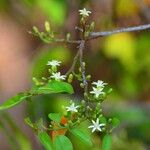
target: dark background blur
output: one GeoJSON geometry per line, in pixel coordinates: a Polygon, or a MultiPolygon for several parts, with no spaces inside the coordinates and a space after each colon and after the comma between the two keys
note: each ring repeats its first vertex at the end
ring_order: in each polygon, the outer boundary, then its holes
{"type": "MultiPolygon", "coordinates": [[[[101,31],[114,29],[120,27],[126,27],[150,23],[150,0],[0,0],[0,103],[19,92],[30,88],[32,76],[39,78],[46,74],[46,62],[51,59],[60,59],[63,63],[62,72],[65,72],[72,62],[73,57],[77,48],[73,45],[45,44],[37,38],[27,33],[36,24],[42,31],[45,20],[50,21],[53,30],[59,33],[57,37],[63,37],[68,31],[72,34],[74,39],[78,39],[78,35],[74,28],[79,24],[79,15],[78,10],[85,7],[92,12],[90,19],[96,22],[95,31],[101,31]]],[[[121,125],[113,136],[113,150],[131,150],[135,149],[139,150],[150,149],[150,74],[150,32],[148,30],[139,32],[118,34],[98,39],[91,42],[87,45],[84,55],[88,68],[87,73],[92,74],[92,80],[96,80],[100,79],[110,84],[114,90],[104,105],[106,115],[111,116],[118,116],[121,121],[121,125]]],[[[42,149],[29,127],[24,124],[24,118],[29,114],[32,116],[40,116],[53,110],[54,111],[57,104],[61,105],[64,98],[57,97],[58,101],[53,102],[54,96],[41,98],[39,97],[29,105],[24,103],[10,110],[9,113],[0,113],[0,150],[19,149],[23,150],[38,149],[42,149]],[[16,146],[13,145],[16,141],[16,146]]],[[[82,94],[80,90],[75,90],[80,94],[82,94]]],[[[99,149],[96,146],[93,150],[99,149]]]]}

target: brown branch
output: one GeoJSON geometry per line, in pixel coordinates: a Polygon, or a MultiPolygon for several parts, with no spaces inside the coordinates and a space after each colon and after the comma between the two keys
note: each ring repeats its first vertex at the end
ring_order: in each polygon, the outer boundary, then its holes
{"type": "Polygon", "coordinates": [[[78,50],[75,56],[72,64],[69,70],[67,71],[66,75],[67,77],[70,73],[74,73],[75,68],[77,61],[79,57],[80,52],[78,51],[80,50],[78,50]]]}
{"type": "Polygon", "coordinates": [[[54,39],[53,42],[62,43],[75,44],[80,44],[80,41],[82,40],[73,40],[59,39],[54,39]]]}
{"type": "Polygon", "coordinates": [[[79,47],[79,55],[80,53],[79,57],[81,69],[82,78],[84,87],[84,92],[87,93],[88,88],[88,84],[86,78],[85,71],[85,67],[83,63],[83,51],[85,47],[85,41],[83,40],[81,40],[79,47]]]}
{"type": "Polygon", "coordinates": [[[150,24],[146,24],[148,25],[143,25],[131,27],[119,29],[114,30],[110,31],[95,32],[91,32],[90,35],[89,39],[87,40],[89,40],[101,37],[110,35],[119,33],[128,32],[139,31],[143,30],[150,29],[150,24]]]}

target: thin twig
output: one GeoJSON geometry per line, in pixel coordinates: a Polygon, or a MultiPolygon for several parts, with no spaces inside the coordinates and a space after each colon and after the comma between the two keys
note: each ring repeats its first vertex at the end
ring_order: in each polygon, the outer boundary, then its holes
{"type": "Polygon", "coordinates": [[[79,57],[80,52],[78,51],[80,50],[78,50],[75,56],[72,64],[69,70],[67,71],[66,75],[67,77],[70,73],[74,73],[74,71],[77,61],[79,57]]]}
{"type": "Polygon", "coordinates": [[[150,29],[150,24],[146,24],[148,25],[143,25],[131,27],[119,29],[114,30],[110,31],[95,32],[91,32],[90,35],[89,39],[88,40],[94,39],[100,37],[106,36],[119,33],[126,32],[140,31],[143,30],[150,29]]]}
{"type": "Polygon", "coordinates": [[[54,39],[53,42],[63,43],[76,44],[80,44],[80,41],[82,40],[73,40],[59,39],[54,39]]]}

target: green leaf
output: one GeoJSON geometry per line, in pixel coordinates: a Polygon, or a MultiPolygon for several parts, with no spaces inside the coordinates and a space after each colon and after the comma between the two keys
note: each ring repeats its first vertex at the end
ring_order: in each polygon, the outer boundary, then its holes
{"type": "Polygon", "coordinates": [[[43,86],[33,88],[31,91],[32,94],[46,94],[61,93],[66,93],[73,94],[74,92],[73,88],[69,83],[57,81],[50,81],[50,82],[43,86]]]}
{"type": "Polygon", "coordinates": [[[50,113],[48,116],[50,119],[58,123],[60,123],[62,116],[62,114],[60,113],[50,113]]]}
{"type": "Polygon", "coordinates": [[[16,96],[14,96],[6,101],[0,106],[0,110],[4,110],[12,107],[20,103],[27,98],[31,97],[32,95],[28,93],[21,93],[17,94],[16,96]]]}
{"type": "Polygon", "coordinates": [[[47,94],[62,93],[67,93],[72,94],[74,92],[73,88],[69,83],[56,81],[52,81],[47,84],[43,86],[37,87],[37,86],[33,88],[30,92],[26,93],[20,93],[13,97],[9,99],[0,106],[0,110],[3,110],[8,109],[20,103],[30,97],[33,96],[41,94],[47,94]]]}
{"type": "Polygon", "coordinates": [[[66,136],[62,135],[61,136],[57,136],[55,139],[54,144],[56,150],[73,150],[73,147],[71,142],[66,136]]]}
{"type": "Polygon", "coordinates": [[[90,146],[92,146],[92,142],[89,134],[84,132],[81,130],[77,128],[72,128],[71,130],[70,128],[70,132],[75,136],[81,140],[81,141],[90,146]]]}
{"type": "Polygon", "coordinates": [[[117,118],[113,118],[112,120],[112,124],[113,128],[115,128],[119,126],[120,122],[121,121],[117,118]]]}
{"type": "Polygon", "coordinates": [[[53,150],[53,145],[51,140],[49,136],[46,132],[42,131],[44,132],[39,132],[38,135],[38,137],[41,143],[44,147],[46,150],[53,150]]]}
{"type": "Polygon", "coordinates": [[[105,135],[102,141],[102,150],[110,150],[111,148],[112,140],[110,135],[105,135]]]}

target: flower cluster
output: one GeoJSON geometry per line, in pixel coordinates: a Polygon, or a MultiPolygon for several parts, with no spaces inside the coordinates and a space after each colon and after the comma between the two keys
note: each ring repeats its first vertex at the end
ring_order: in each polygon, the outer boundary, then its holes
{"type": "MultiPolygon", "coordinates": [[[[86,75],[86,64],[82,60],[82,53],[86,45],[86,40],[92,39],[90,33],[94,32],[94,28],[95,24],[94,22],[89,23],[88,17],[92,12],[85,9],[79,10],[79,14],[81,15],[79,27],[75,27],[81,32],[80,40],[72,40],[70,32],[68,33],[64,39],[55,38],[55,32],[51,31],[50,23],[46,21],[45,24],[45,31],[41,32],[38,28],[34,26],[31,32],[33,35],[37,36],[46,43],[54,42],[69,43],[74,43],[78,45],[78,50],[77,54],[74,58],[73,64],[66,74],[62,75],[58,68],[61,64],[61,61],[55,60],[51,60],[47,62],[48,69],[49,75],[47,78],[43,77],[39,80],[33,76],[33,80],[35,84],[31,92],[25,93],[24,97],[30,97],[35,95],[46,94],[53,94],[51,93],[57,94],[61,93],[73,94],[74,90],[71,84],[74,78],[78,80],[83,91],[83,97],[82,101],[78,101],[78,104],[75,104],[75,102],[70,101],[70,105],[65,107],[65,111],[56,113],[49,113],[48,117],[51,121],[44,126],[42,118],[35,123],[32,123],[30,119],[26,119],[26,122],[37,132],[40,139],[46,135],[46,139],[49,135],[52,140],[50,144],[50,149],[57,146],[56,143],[58,144],[58,148],[62,149],[62,145],[59,144],[59,142],[56,142],[55,138],[58,138],[57,141],[59,140],[59,136],[64,135],[63,139],[60,137],[62,143],[65,142],[65,135],[67,131],[75,135],[80,135],[79,138],[89,142],[91,145],[90,135],[85,134],[77,129],[81,127],[80,124],[86,121],[87,127],[86,125],[86,129],[91,129],[92,133],[97,131],[102,132],[106,134],[111,133],[114,128],[120,123],[116,118],[106,118],[103,114],[102,103],[105,99],[108,94],[113,90],[105,87],[108,84],[100,80],[93,82],[90,86],[88,82],[92,79],[90,74],[86,75]],[[78,73],[76,68],[78,61],[79,64],[78,73]],[[60,82],[65,81],[66,82],[60,82]]],[[[68,143],[72,144],[67,138],[68,143]]],[[[46,142],[41,142],[44,143],[44,147],[46,142]]],[[[50,140],[48,138],[48,143],[50,140]]]]}
{"type": "MultiPolygon", "coordinates": [[[[88,128],[92,129],[92,132],[98,131],[101,132],[105,131],[107,125],[106,125],[107,123],[102,121],[100,118],[103,116],[102,113],[101,102],[103,101],[99,101],[95,103],[95,107],[93,104],[93,106],[86,102],[86,96],[85,98],[84,96],[85,100],[83,100],[77,105],[71,101],[69,106],[66,107],[67,114],[64,114],[64,118],[65,117],[67,121],[66,124],[70,125],[79,124],[84,120],[87,120],[91,122],[91,125],[88,126],[88,128]]],[[[96,81],[98,82],[92,82],[92,91],[87,92],[87,97],[89,98],[90,102],[95,102],[92,100],[99,100],[100,97],[105,94],[104,89],[107,84],[107,83],[104,82],[100,80],[96,81]],[[90,95],[91,94],[93,95],[90,95]]],[[[61,73],[56,70],[58,69],[57,67],[61,65],[61,61],[53,60],[49,61],[48,61],[47,65],[51,67],[49,69],[50,75],[49,80],[53,80],[60,81],[65,80],[67,77],[66,75],[61,75],[61,73]]],[[[78,75],[77,78],[80,82],[81,81],[79,77],[81,76],[81,73],[79,68],[79,74],[70,74],[68,75],[68,79],[71,79],[72,81],[73,76],[78,75]]],[[[39,85],[41,85],[41,83],[36,79],[33,80],[39,85]]],[[[66,80],[70,83],[71,83],[70,80],[66,80]]],[[[88,81],[88,78],[87,79],[88,81]]]]}
{"type": "MultiPolygon", "coordinates": [[[[100,122],[99,118],[97,118],[96,121],[92,120],[92,125],[91,125],[87,127],[92,129],[92,132],[98,131],[102,132],[103,127],[107,126],[105,125],[107,124],[101,123],[100,122]]],[[[79,113],[78,107],[79,109],[80,106],[79,105],[75,105],[75,103],[70,104],[72,105],[66,107],[66,111],[69,112],[75,113],[79,113]]]]}
{"type": "Polygon", "coordinates": [[[92,86],[93,90],[89,92],[92,94],[94,94],[95,98],[99,98],[99,96],[105,94],[105,92],[103,92],[103,90],[106,84],[107,86],[107,83],[102,82],[104,81],[99,80],[96,82],[91,83],[97,87],[93,87],[92,86]]]}
{"type": "Polygon", "coordinates": [[[51,66],[51,70],[50,70],[52,74],[50,77],[50,78],[55,80],[58,81],[65,80],[66,79],[66,75],[61,75],[61,73],[60,72],[56,72],[57,70],[57,66],[60,66],[61,62],[62,61],[52,60],[50,61],[48,61],[47,65],[50,66],[51,66]]]}

